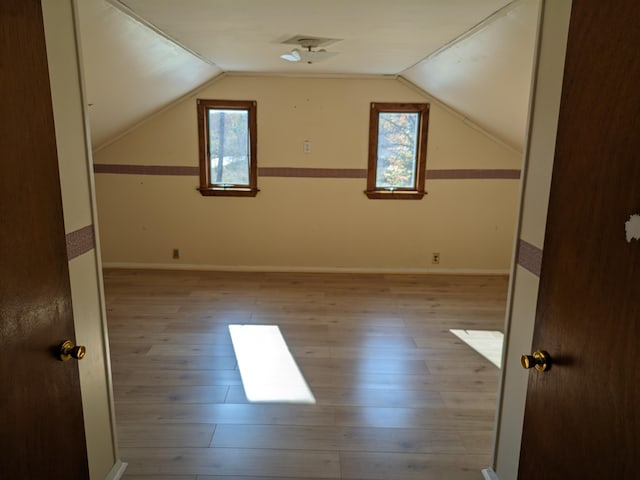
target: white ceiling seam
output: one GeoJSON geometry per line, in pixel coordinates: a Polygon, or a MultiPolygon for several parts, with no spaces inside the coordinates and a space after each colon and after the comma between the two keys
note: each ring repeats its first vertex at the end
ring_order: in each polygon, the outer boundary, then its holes
{"type": "Polygon", "coordinates": [[[499,138],[518,151],[523,152],[539,18],[540,0],[517,0],[481,28],[464,35],[455,42],[402,73],[402,77],[409,80],[447,105],[471,120],[492,135],[499,138]]]}
{"type": "Polygon", "coordinates": [[[192,97],[196,97],[200,92],[206,89],[230,75],[226,72],[222,72],[213,78],[175,99],[169,103],[159,108],[139,121],[129,126],[106,141],[97,146],[91,150],[96,153],[121,139],[138,128],[176,106],[192,97]]]}
{"type": "Polygon", "coordinates": [[[145,27],[153,31],[154,32],[200,60],[213,66],[218,68],[220,67],[209,59],[201,55],[197,52],[191,49],[152,23],[140,16],[134,11],[118,0],[104,0],[104,1],[125,14],[145,27]]]}
{"type": "Polygon", "coordinates": [[[446,111],[453,116],[463,122],[463,123],[507,150],[519,155],[522,155],[523,151],[516,148],[495,135],[491,133],[458,110],[439,99],[411,81],[401,75],[397,75],[397,80],[407,87],[412,89],[423,96],[432,103],[436,104],[440,108],[446,111]]]}
{"type": "Polygon", "coordinates": [[[399,75],[421,63],[437,56],[441,53],[449,49],[480,31],[490,26],[493,22],[506,15],[520,2],[526,0],[514,0],[508,4],[493,13],[471,28],[427,55],[423,58],[412,65],[404,69],[399,75]]]}
{"type": "Polygon", "coordinates": [[[93,147],[102,145],[172,101],[218,75],[222,70],[201,60],[134,18],[104,0],[83,0],[77,3],[84,73],[92,142],[93,147]]]}

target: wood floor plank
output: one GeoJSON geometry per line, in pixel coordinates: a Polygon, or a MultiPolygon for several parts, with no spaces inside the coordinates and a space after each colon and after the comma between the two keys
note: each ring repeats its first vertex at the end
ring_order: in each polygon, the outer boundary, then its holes
{"type": "MultiPolygon", "coordinates": [[[[108,327],[111,333],[115,334],[123,330],[132,334],[139,333],[143,333],[151,331],[157,332],[161,332],[166,330],[170,324],[170,321],[156,316],[138,316],[135,318],[129,315],[125,315],[119,316],[112,312],[107,312],[108,316],[108,327]]],[[[114,342],[117,346],[120,343],[114,342]]]]}
{"type": "Polygon", "coordinates": [[[209,447],[211,443],[216,426],[212,424],[193,424],[166,425],[158,424],[135,424],[121,425],[117,428],[119,447],[142,447],[146,448],[161,447],[174,447],[178,448],[185,447],[209,447]]]}
{"type": "MultiPolygon", "coordinates": [[[[438,391],[379,388],[337,388],[315,387],[311,390],[318,404],[331,406],[342,405],[382,407],[395,407],[402,405],[410,408],[427,407],[441,407],[445,406],[438,391]]],[[[226,403],[248,403],[242,387],[230,387],[226,403]]]]}
{"type": "Polygon", "coordinates": [[[417,375],[425,373],[425,362],[421,359],[385,358],[379,358],[375,355],[371,355],[354,362],[346,362],[340,359],[329,357],[322,357],[318,358],[310,357],[302,357],[297,359],[297,363],[303,372],[312,371],[317,373],[324,372],[331,375],[340,374],[346,375],[373,374],[394,374],[417,375]]]}
{"type": "Polygon", "coordinates": [[[341,478],[344,479],[399,480],[479,480],[483,478],[480,471],[488,465],[489,459],[487,455],[460,455],[408,454],[399,453],[341,452],[340,456],[341,478]]]}
{"type": "Polygon", "coordinates": [[[171,357],[192,356],[216,356],[227,357],[235,355],[231,344],[222,344],[212,345],[208,344],[202,345],[195,345],[186,343],[184,344],[174,344],[170,345],[164,344],[155,344],[148,350],[148,355],[153,356],[167,356],[171,357]]]}
{"type": "Polygon", "coordinates": [[[115,389],[115,401],[121,404],[133,403],[156,404],[189,404],[224,403],[230,387],[224,386],[137,386],[120,387],[115,389]]]}
{"type": "Polygon", "coordinates": [[[338,387],[347,388],[354,385],[359,385],[363,388],[423,389],[430,391],[463,391],[476,392],[480,390],[497,391],[498,381],[493,375],[437,375],[425,373],[424,363],[421,374],[382,373],[368,372],[365,368],[365,373],[351,373],[350,369],[344,369],[349,373],[344,373],[339,369],[334,369],[326,367],[310,367],[301,365],[301,370],[309,384],[313,387],[338,387]]]}
{"type": "Polygon", "coordinates": [[[243,324],[251,321],[252,311],[222,310],[218,309],[204,308],[203,310],[188,314],[181,312],[174,317],[167,320],[167,324],[163,332],[174,333],[217,333],[228,332],[228,324],[243,324]]]}
{"type": "Polygon", "coordinates": [[[385,428],[428,428],[442,430],[474,431],[478,429],[491,431],[493,426],[493,413],[475,409],[469,410],[443,408],[365,407],[340,406],[342,407],[334,407],[335,424],[341,426],[355,426],[385,428]]]}
{"type": "Polygon", "coordinates": [[[118,314],[125,315],[134,315],[143,312],[148,315],[161,315],[165,313],[176,313],[181,308],[180,305],[172,304],[148,304],[140,303],[130,304],[123,303],[112,306],[106,312],[118,315],[118,314]]]}
{"type": "Polygon", "coordinates": [[[133,367],[136,370],[147,370],[152,369],[156,371],[177,370],[236,370],[237,366],[237,361],[235,356],[230,355],[226,356],[222,355],[217,356],[199,355],[153,355],[149,354],[150,346],[148,350],[144,350],[138,353],[119,353],[113,356],[112,365],[119,370],[127,370],[133,367]]]}
{"type": "Polygon", "coordinates": [[[334,424],[334,407],[324,406],[245,404],[136,404],[116,403],[116,407],[118,422],[122,424],[133,423],[194,423],[231,424],[246,424],[321,425],[334,424]]]}
{"type": "MultiPolygon", "coordinates": [[[[255,476],[251,476],[239,475],[241,476],[233,475],[229,476],[225,475],[216,475],[212,476],[206,475],[199,475],[196,480],[280,480],[284,477],[275,477],[255,476]]],[[[286,477],[286,480],[307,480],[307,478],[297,477],[286,477]]],[[[365,478],[360,480],[366,480],[365,478]]]]}
{"type": "Polygon", "coordinates": [[[195,475],[137,475],[130,475],[126,473],[122,478],[122,480],[198,480],[198,477],[195,475]]]}
{"type": "Polygon", "coordinates": [[[448,408],[455,409],[461,408],[468,409],[478,409],[490,411],[494,411],[496,407],[497,396],[497,392],[460,392],[442,391],[440,393],[444,403],[448,408]]]}
{"type": "Polygon", "coordinates": [[[349,360],[354,361],[371,356],[380,359],[401,359],[406,360],[419,359],[424,359],[427,353],[420,349],[394,348],[380,348],[374,351],[365,347],[355,346],[319,346],[313,345],[297,346],[293,345],[290,349],[295,358],[331,358],[344,360],[345,362],[349,360]]]}
{"type": "Polygon", "coordinates": [[[472,375],[480,377],[487,376],[495,378],[499,370],[492,363],[485,359],[477,357],[473,361],[467,362],[458,362],[454,359],[429,359],[425,361],[429,372],[438,375],[472,375]]]}
{"type": "Polygon", "coordinates": [[[296,450],[361,451],[378,452],[432,453],[463,454],[467,451],[458,432],[419,429],[400,429],[392,428],[386,429],[355,427],[312,426],[292,426],[246,425],[239,426],[219,425],[212,439],[211,447],[240,448],[270,448],[296,450]]]}
{"type": "Polygon", "coordinates": [[[120,356],[125,355],[139,357],[147,355],[149,351],[153,344],[143,344],[139,343],[133,344],[120,344],[114,341],[110,341],[110,352],[113,360],[117,360],[120,356]]]}
{"type": "Polygon", "coordinates": [[[493,432],[483,430],[481,431],[474,431],[466,432],[462,439],[466,452],[474,454],[485,454],[489,448],[490,449],[493,444],[493,432]]]}
{"type": "Polygon", "coordinates": [[[338,453],[328,452],[251,449],[242,448],[238,449],[196,448],[127,448],[121,449],[121,454],[129,463],[128,470],[129,474],[146,475],[188,474],[205,475],[261,475],[287,477],[300,477],[308,479],[330,479],[339,478],[340,472],[338,453]]]}
{"type": "Polygon", "coordinates": [[[118,366],[114,366],[114,389],[117,390],[122,387],[129,386],[146,386],[163,385],[168,386],[191,385],[195,386],[238,385],[242,385],[242,382],[239,371],[235,370],[222,369],[218,370],[193,370],[189,368],[172,370],[164,370],[159,367],[155,368],[146,368],[142,369],[135,367],[129,366],[124,367],[118,366]]]}
{"type": "Polygon", "coordinates": [[[222,345],[231,346],[231,338],[228,331],[223,331],[216,333],[205,332],[191,333],[186,333],[164,332],[158,333],[149,331],[138,333],[133,333],[128,330],[120,331],[112,329],[110,337],[111,341],[118,344],[131,344],[144,343],[174,345],[222,345]]]}

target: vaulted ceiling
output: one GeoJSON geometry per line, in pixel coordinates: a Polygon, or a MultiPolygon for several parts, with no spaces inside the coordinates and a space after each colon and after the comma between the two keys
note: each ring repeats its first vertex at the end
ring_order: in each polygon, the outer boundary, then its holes
{"type": "Polygon", "coordinates": [[[538,16],[539,0],[325,0],[321,2],[305,0],[83,0],[78,3],[85,76],[94,149],[108,143],[141,121],[224,72],[281,75],[322,75],[333,76],[388,75],[402,77],[461,114],[471,123],[515,149],[521,150],[524,138],[538,16]],[[333,55],[318,63],[290,63],[279,57],[296,46],[282,42],[296,35],[336,39],[324,48],[333,55]]]}

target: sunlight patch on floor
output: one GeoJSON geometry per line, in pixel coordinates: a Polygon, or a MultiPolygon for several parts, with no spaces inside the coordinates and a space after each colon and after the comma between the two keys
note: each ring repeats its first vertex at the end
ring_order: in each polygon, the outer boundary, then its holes
{"type": "Polygon", "coordinates": [[[278,326],[272,325],[229,325],[229,329],[247,399],[251,402],[315,403],[315,399],[285,341],[278,326]]]}
{"type": "Polygon", "coordinates": [[[470,330],[450,329],[450,332],[462,340],[475,350],[486,358],[499,368],[501,367],[503,340],[504,336],[502,332],[485,330],[470,330]]]}

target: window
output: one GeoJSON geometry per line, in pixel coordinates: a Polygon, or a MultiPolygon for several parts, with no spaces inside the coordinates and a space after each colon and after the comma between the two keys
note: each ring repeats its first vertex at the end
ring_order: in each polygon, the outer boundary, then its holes
{"type": "Polygon", "coordinates": [[[368,176],[366,195],[372,199],[420,199],[424,196],[429,104],[377,103],[371,103],[370,119],[368,176]]]}
{"type": "Polygon", "coordinates": [[[197,99],[200,167],[200,193],[205,196],[255,196],[259,190],[257,188],[257,152],[256,148],[257,138],[256,101],[207,100],[197,99]]]}

